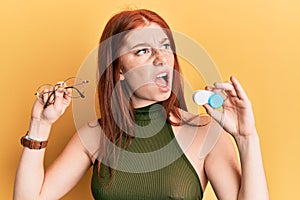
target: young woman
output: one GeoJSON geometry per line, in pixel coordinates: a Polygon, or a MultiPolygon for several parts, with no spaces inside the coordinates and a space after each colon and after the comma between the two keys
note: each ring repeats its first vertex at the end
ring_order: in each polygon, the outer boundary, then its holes
{"type": "Polygon", "coordinates": [[[187,112],[182,90],[180,71],[173,37],[169,27],[161,17],[152,11],[142,9],[130,11],[124,11],[112,17],[104,29],[100,42],[98,60],[100,77],[98,89],[101,119],[84,126],[74,135],[58,158],[45,170],[43,166],[46,142],[49,136],[52,124],[62,115],[71,102],[69,95],[71,91],[62,84],[58,84],[55,93],[49,102],[49,92],[44,92],[33,105],[30,127],[26,137],[21,140],[25,147],[20,160],[15,182],[14,199],[59,199],[76,185],[85,172],[92,166],[94,167],[92,179],[92,192],[95,199],[201,199],[206,185],[210,181],[218,199],[256,199],[269,199],[261,155],[258,135],[255,126],[251,103],[236,78],[231,77],[229,82],[219,82],[205,89],[217,92],[223,91],[224,96],[223,113],[211,108],[208,104],[204,106],[211,117],[193,116],[187,112]],[[213,124],[220,124],[220,136],[210,151],[202,157],[198,155],[204,145],[204,139],[209,136],[209,128],[213,124]],[[240,157],[240,163],[236,153],[230,135],[234,138],[240,157]],[[29,143],[37,143],[37,146],[30,146],[29,143]]]}

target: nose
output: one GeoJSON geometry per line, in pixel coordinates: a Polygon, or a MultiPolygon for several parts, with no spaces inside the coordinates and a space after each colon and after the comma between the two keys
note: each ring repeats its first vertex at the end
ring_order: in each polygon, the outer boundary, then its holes
{"type": "Polygon", "coordinates": [[[167,64],[167,58],[165,54],[162,50],[158,49],[155,49],[154,55],[154,59],[153,64],[156,66],[161,66],[159,65],[163,66],[167,64]]]}

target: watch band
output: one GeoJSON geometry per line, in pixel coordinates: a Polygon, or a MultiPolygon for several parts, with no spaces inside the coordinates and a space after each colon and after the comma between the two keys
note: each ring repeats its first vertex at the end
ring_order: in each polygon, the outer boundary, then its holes
{"type": "Polygon", "coordinates": [[[28,138],[28,136],[26,135],[22,137],[20,143],[21,141],[21,144],[25,147],[29,148],[30,149],[36,149],[38,150],[46,147],[48,142],[48,140],[44,141],[39,141],[28,138]]]}

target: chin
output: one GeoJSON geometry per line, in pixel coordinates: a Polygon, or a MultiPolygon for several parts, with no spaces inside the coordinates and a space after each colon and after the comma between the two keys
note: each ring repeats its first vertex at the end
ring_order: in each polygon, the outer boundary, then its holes
{"type": "Polygon", "coordinates": [[[168,93],[163,93],[156,98],[154,98],[158,101],[164,101],[170,98],[171,94],[171,92],[166,92],[168,93]]]}

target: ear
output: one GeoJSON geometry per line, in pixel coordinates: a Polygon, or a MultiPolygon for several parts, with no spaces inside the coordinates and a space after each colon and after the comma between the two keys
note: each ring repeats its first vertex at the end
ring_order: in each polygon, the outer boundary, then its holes
{"type": "Polygon", "coordinates": [[[123,80],[125,80],[125,75],[124,77],[123,71],[124,70],[120,69],[120,78],[121,82],[123,80]]]}

